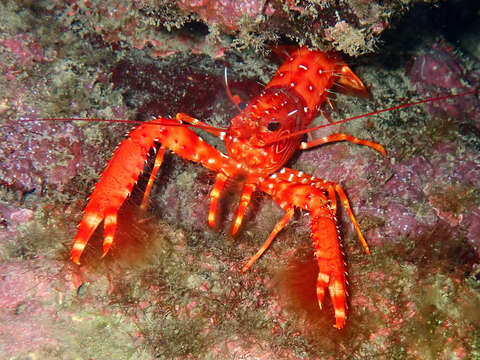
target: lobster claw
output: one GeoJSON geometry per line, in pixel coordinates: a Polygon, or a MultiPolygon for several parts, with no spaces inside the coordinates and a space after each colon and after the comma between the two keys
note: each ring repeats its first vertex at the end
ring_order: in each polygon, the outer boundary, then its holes
{"type": "MultiPolygon", "coordinates": [[[[113,244],[116,228],[118,211],[131,192],[139,176],[143,170],[149,151],[157,142],[161,145],[157,153],[153,171],[145,192],[145,197],[148,197],[149,189],[158,169],[162,163],[166,148],[186,159],[200,163],[206,168],[218,172],[222,169],[231,169],[235,164],[226,156],[214,147],[206,143],[191,130],[183,126],[180,120],[198,124],[199,121],[180,113],[175,120],[163,118],[154,119],[149,123],[143,124],[132,130],[127,138],[121,142],[100,178],[85,209],[71,252],[71,260],[80,265],[80,258],[89,240],[102,221],[104,222],[104,231],[103,256],[107,254],[113,244]]],[[[200,124],[206,130],[215,134],[222,133],[219,129],[200,124]]],[[[146,198],[141,205],[145,206],[146,198]]]]}

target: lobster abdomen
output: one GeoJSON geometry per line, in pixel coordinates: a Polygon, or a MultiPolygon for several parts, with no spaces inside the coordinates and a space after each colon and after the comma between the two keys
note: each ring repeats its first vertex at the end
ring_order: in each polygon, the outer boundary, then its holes
{"type": "Polygon", "coordinates": [[[309,115],[310,121],[317,114],[320,107],[328,96],[326,90],[331,88],[339,74],[338,67],[344,64],[337,56],[331,53],[326,53],[318,51],[311,51],[305,47],[303,47],[291,53],[284,63],[280,66],[275,75],[266,88],[287,88],[292,90],[303,102],[305,107],[304,112],[309,115]]]}

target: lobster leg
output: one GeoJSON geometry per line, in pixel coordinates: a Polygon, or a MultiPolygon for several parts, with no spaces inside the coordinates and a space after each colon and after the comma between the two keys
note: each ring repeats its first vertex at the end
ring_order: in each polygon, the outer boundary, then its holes
{"type": "Polygon", "coordinates": [[[343,204],[353,224],[359,238],[363,246],[366,253],[366,254],[370,254],[370,251],[367,243],[362,233],[351,208],[349,201],[345,193],[341,187],[337,184],[332,184],[331,187],[333,187],[334,185],[335,190],[343,204]]]}
{"type": "MultiPolygon", "coordinates": [[[[357,233],[357,235],[365,250],[366,254],[371,254],[367,243],[362,233],[352,209],[349,201],[343,189],[337,184],[332,182],[328,182],[320,179],[315,179],[315,186],[318,188],[328,192],[328,197],[332,211],[335,215],[337,207],[336,194],[339,197],[348,214],[350,219],[352,222],[357,233]]],[[[291,170],[289,171],[296,172],[295,170],[291,170]]]]}
{"type": "Polygon", "coordinates": [[[141,210],[145,210],[147,206],[147,202],[155,179],[157,175],[161,165],[163,162],[163,160],[166,148],[162,146],[161,146],[158,151],[156,156],[155,159],[154,165],[151,173],[145,190],[143,199],[141,205],[141,210]]]}
{"type": "Polygon", "coordinates": [[[264,252],[266,251],[273,241],[276,236],[286,225],[291,219],[294,214],[294,207],[291,207],[286,210],[286,212],[284,216],[275,226],[268,238],[262,246],[252,258],[248,262],[241,270],[242,273],[246,272],[254,263],[257,259],[261,257],[264,252]]]}
{"type": "MultiPolygon", "coordinates": [[[[217,175],[215,184],[210,193],[210,205],[208,219],[209,227],[214,228],[215,226],[215,220],[217,216],[218,208],[218,200],[224,187],[227,177],[220,173],[217,175]]],[[[245,184],[241,196],[239,205],[236,212],[232,229],[232,235],[235,235],[238,231],[241,225],[245,213],[251,199],[251,195],[255,189],[255,185],[249,184],[245,184]]],[[[189,123],[193,125],[202,127],[207,131],[223,140],[226,134],[226,132],[221,129],[213,128],[207,124],[197,119],[183,113],[179,113],[175,118],[179,121],[189,123]]]]}
{"type": "Polygon", "coordinates": [[[341,133],[337,133],[339,134],[334,134],[327,136],[314,140],[307,142],[302,142],[300,145],[300,149],[303,150],[309,149],[320,145],[332,142],[345,141],[370,147],[379,152],[386,157],[386,151],[383,146],[377,143],[367,140],[361,139],[347,134],[341,133]]]}
{"type": "Polygon", "coordinates": [[[206,131],[223,140],[224,136],[225,138],[226,132],[222,129],[213,127],[203,122],[184,113],[178,113],[175,118],[180,123],[184,122],[187,123],[191,124],[206,131]]]}
{"type": "Polygon", "coordinates": [[[242,193],[240,198],[240,202],[237,208],[231,233],[234,235],[237,233],[241,225],[247,208],[251,200],[252,194],[256,188],[255,184],[247,183],[243,186],[242,193]]]}
{"type": "Polygon", "coordinates": [[[217,216],[218,210],[218,200],[223,189],[225,185],[227,178],[223,173],[217,173],[215,184],[210,193],[210,205],[208,217],[208,223],[211,229],[215,227],[215,221],[217,216]]]}
{"type": "Polygon", "coordinates": [[[127,138],[118,147],[97,184],[84,211],[84,215],[79,225],[79,229],[75,238],[71,253],[71,259],[79,265],[81,256],[87,243],[101,222],[105,220],[104,248],[103,255],[107,253],[113,243],[118,211],[125,200],[130,194],[142,170],[149,151],[157,141],[162,145],[156,160],[157,169],[160,166],[165,148],[169,149],[174,153],[184,158],[201,164],[206,168],[217,172],[221,172],[227,177],[237,172],[239,167],[237,162],[228,157],[212,146],[206,143],[190,129],[180,126],[178,121],[160,118],[143,124],[132,130],[127,138]],[[162,125],[156,124],[160,121],[162,125]]]}
{"type": "Polygon", "coordinates": [[[108,252],[113,242],[117,224],[117,212],[115,208],[107,209],[104,221],[104,233],[103,252],[102,257],[104,257],[108,252]]]}

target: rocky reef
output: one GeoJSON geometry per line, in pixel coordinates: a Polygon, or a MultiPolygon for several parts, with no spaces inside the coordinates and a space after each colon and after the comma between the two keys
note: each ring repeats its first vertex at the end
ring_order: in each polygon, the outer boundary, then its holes
{"type": "Polygon", "coordinates": [[[221,57],[226,50],[252,48],[258,51],[266,51],[271,43],[283,39],[293,41],[301,45],[307,44],[317,48],[330,47],[351,55],[356,55],[373,52],[381,34],[406,13],[412,5],[422,3],[431,4],[431,1],[405,0],[378,1],[362,0],[349,1],[331,0],[282,1],[278,0],[225,0],[221,1],[209,0],[195,1],[173,0],[134,0],[82,1],[53,1],[47,6],[61,18],[64,24],[82,33],[95,34],[107,42],[121,46],[126,45],[140,49],[147,49],[152,56],[167,56],[179,51],[189,49],[195,52],[208,54],[214,57],[221,57]]]}

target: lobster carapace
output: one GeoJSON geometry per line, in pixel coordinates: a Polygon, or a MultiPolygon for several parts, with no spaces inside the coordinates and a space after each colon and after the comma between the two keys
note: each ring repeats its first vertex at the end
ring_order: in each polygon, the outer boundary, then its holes
{"type": "Polygon", "coordinates": [[[294,215],[295,207],[309,211],[315,257],[318,263],[317,297],[321,308],[327,288],[335,310],[335,327],[343,329],[346,318],[346,285],[345,268],[336,218],[337,196],[345,207],[367,254],[368,248],[344,192],[338,184],[317,178],[283,166],[296,151],[335,141],[346,141],[371,147],[385,155],[385,150],[381,145],[341,133],[306,142],[298,132],[306,129],[320,110],[321,105],[327,100],[328,90],[336,83],[360,93],[367,91],[361,81],[341,59],[338,55],[310,50],[304,47],[289,52],[286,59],[262,93],[250,101],[244,110],[232,119],[230,127],[226,130],[213,128],[183,113],[177,114],[175,119],[159,118],[143,124],[132,130],[127,138],[120,144],[99,180],[86,207],[75,238],[71,255],[72,260],[78,264],[87,242],[103,220],[104,224],[103,255],[107,254],[114,240],[118,211],[130,193],[143,169],[149,150],[156,145],[158,149],[153,170],[144,195],[144,206],[154,179],[162,163],[166,149],[184,158],[200,164],[216,173],[215,183],[210,193],[209,225],[213,227],[217,216],[218,200],[228,179],[241,179],[243,187],[232,228],[232,235],[238,231],[254,190],[259,190],[269,194],[286,213],[276,225],[265,243],[243,268],[245,272],[261,255],[294,215]],[[226,142],[227,155],[208,144],[187,127],[185,123],[204,128],[226,142]]]}

